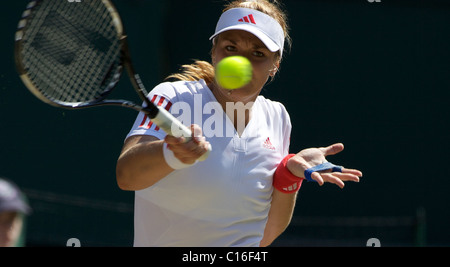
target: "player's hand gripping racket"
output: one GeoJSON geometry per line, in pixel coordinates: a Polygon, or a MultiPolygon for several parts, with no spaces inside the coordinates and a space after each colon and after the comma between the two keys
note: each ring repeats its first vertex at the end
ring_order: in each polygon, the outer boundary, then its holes
{"type": "MultiPolygon", "coordinates": [[[[188,142],[191,137],[191,131],[162,107],[154,105],[147,97],[147,93],[138,74],[136,74],[131,63],[125,32],[118,12],[111,2],[107,0],[85,0],[77,2],[64,0],[36,0],[30,1],[19,23],[15,38],[15,59],[17,68],[21,78],[28,89],[38,98],[48,104],[59,107],[74,109],[97,106],[114,105],[130,108],[146,113],[148,117],[169,135],[182,134],[188,142]],[[106,98],[116,86],[121,76],[124,67],[139,97],[145,102],[143,106],[124,100],[107,100],[106,98]]],[[[211,149],[207,152],[198,160],[203,160],[207,158],[211,149]]]]}

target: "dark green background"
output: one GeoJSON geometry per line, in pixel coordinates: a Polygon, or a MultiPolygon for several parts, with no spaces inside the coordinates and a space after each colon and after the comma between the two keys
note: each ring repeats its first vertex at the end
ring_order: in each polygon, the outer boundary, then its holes
{"type": "MultiPolygon", "coordinates": [[[[415,239],[417,210],[426,210],[426,246],[450,245],[450,198],[448,193],[450,184],[448,126],[449,122],[450,54],[450,5],[448,1],[427,0],[395,1],[383,0],[379,3],[370,3],[366,0],[341,1],[323,0],[284,0],[290,19],[293,48],[286,55],[276,80],[262,92],[266,97],[283,102],[290,113],[293,125],[291,153],[309,147],[323,146],[342,141],[346,148],[343,153],[329,158],[332,162],[364,171],[364,176],[359,184],[348,183],[344,191],[330,184],[321,187],[305,182],[300,192],[292,224],[274,245],[348,245],[365,246],[367,238],[379,238],[382,245],[418,245],[415,239]]],[[[68,238],[80,238],[82,246],[131,246],[133,231],[133,193],[119,190],[115,181],[115,164],[124,139],[136,116],[135,111],[112,107],[74,111],[58,109],[44,104],[29,93],[16,74],[13,58],[14,32],[27,0],[3,2],[0,16],[2,36],[1,50],[3,62],[0,66],[0,174],[17,182],[27,194],[34,211],[28,219],[27,244],[31,246],[65,246],[68,238]]],[[[115,0],[129,34],[131,50],[136,69],[149,89],[193,59],[209,60],[210,40],[224,1],[187,1],[115,0]]],[[[123,79],[112,96],[137,100],[127,79],[123,79]]]]}

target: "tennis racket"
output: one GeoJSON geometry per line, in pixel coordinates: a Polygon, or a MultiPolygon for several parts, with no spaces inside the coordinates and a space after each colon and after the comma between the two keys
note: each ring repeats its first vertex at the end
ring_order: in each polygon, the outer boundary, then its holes
{"type": "MultiPolygon", "coordinates": [[[[135,71],[132,65],[125,32],[121,19],[117,10],[109,0],[85,0],[79,1],[57,0],[35,0],[29,2],[18,25],[18,29],[15,36],[15,62],[21,79],[27,88],[40,100],[53,106],[71,109],[76,109],[99,106],[120,106],[130,108],[140,112],[144,112],[156,125],[170,135],[179,136],[183,135],[188,142],[191,138],[191,131],[162,107],[155,105],[148,99],[146,90],[139,76],[135,71]],[[106,99],[119,82],[124,68],[128,74],[132,85],[144,104],[140,106],[130,101],[106,99]]],[[[205,160],[208,156],[211,149],[198,160],[205,160]]]]}

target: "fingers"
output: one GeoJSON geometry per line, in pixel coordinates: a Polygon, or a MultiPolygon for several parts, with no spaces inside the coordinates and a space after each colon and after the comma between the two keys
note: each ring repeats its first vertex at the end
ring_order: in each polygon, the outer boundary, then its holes
{"type": "Polygon", "coordinates": [[[345,173],[352,174],[358,177],[362,177],[363,175],[361,171],[354,169],[352,169],[342,168],[342,173],[345,173]]]}
{"type": "Polygon", "coordinates": [[[319,148],[325,156],[334,155],[343,151],[344,149],[344,145],[341,143],[337,143],[326,147],[319,148]]]}
{"type": "Polygon", "coordinates": [[[202,135],[202,131],[200,127],[197,125],[193,124],[192,126],[191,124],[192,139],[198,144],[199,144],[206,141],[205,137],[202,135]]]}
{"type": "Polygon", "coordinates": [[[168,145],[177,145],[185,143],[185,139],[186,140],[183,136],[179,137],[175,137],[170,135],[167,135],[164,140],[168,145]]]}
{"type": "Polygon", "coordinates": [[[210,144],[206,140],[204,136],[202,136],[202,132],[201,128],[197,125],[191,125],[192,139],[187,142],[185,137],[176,137],[168,135],[166,136],[165,141],[168,145],[168,147],[180,161],[186,164],[192,164],[207,151],[210,144]]]}
{"type": "Polygon", "coordinates": [[[360,177],[362,177],[362,173],[358,170],[351,169],[347,169],[343,168],[342,173],[340,172],[316,172],[312,173],[311,178],[318,182],[319,185],[321,186],[326,182],[335,184],[341,188],[341,189],[344,188],[345,184],[344,182],[348,182],[349,181],[354,182],[358,182],[360,181],[360,177]]]}
{"type": "Polygon", "coordinates": [[[199,158],[208,150],[209,142],[204,141],[199,143],[198,143],[193,139],[191,141],[184,143],[185,142],[173,143],[166,142],[168,143],[168,147],[180,161],[186,164],[192,164],[199,158]]]}
{"type": "Polygon", "coordinates": [[[320,173],[316,172],[313,172],[311,175],[311,178],[317,182],[318,182],[318,183],[321,187],[324,183],[324,179],[323,181],[321,174],[320,176],[320,173]]]}
{"type": "Polygon", "coordinates": [[[332,174],[335,174],[333,173],[323,173],[315,172],[311,174],[311,178],[315,180],[321,186],[326,182],[335,184],[341,188],[341,189],[344,188],[345,185],[343,181],[338,177],[332,174]]]}
{"type": "Polygon", "coordinates": [[[327,174],[322,174],[323,180],[330,183],[335,184],[342,189],[343,189],[345,185],[343,181],[334,173],[325,173],[327,174]]]}

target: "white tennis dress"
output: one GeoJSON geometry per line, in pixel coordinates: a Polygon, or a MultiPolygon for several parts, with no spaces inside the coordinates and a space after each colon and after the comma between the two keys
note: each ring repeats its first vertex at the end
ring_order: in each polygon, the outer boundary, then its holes
{"type": "MultiPolygon", "coordinates": [[[[204,161],[182,170],[176,170],[151,187],[135,192],[135,223],[134,246],[218,247],[239,246],[259,246],[266,224],[271,203],[272,185],[272,176],[278,164],[288,153],[291,129],[291,124],[289,116],[283,105],[259,96],[252,109],[252,117],[240,138],[231,122],[204,81],[195,82],[185,82],[163,83],[154,88],[149,95],[152,101],[168,109],[175,117],[179,117],[186,126],[195,123],[203,127],[204,136],[211,144],[213,149],[209,157],[204,161]]],[[[127,137],[134,135],[150,135],[163,139],[166,134],[140,113],[127,137]]]]}

